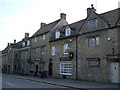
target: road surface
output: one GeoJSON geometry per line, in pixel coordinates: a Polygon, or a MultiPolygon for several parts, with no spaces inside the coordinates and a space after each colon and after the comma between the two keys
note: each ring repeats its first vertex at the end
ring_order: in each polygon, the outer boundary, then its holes
{"type": "MultiPolygon", "coordinates": [[[[10,75],[4,74],[2,74],[2,88],[67,88],[65,87],[52,85],[38,82],[28,80],[16,78],[10,75]]],[[[1,75],[0,74],[0,76],[1,76],[1,75]]]]}

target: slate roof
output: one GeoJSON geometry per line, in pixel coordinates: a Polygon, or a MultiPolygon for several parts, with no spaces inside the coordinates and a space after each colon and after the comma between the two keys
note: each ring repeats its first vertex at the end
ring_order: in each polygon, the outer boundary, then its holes
{"type": "MultiPolygon", "coordinates": [[[[73,23],[71,24],[66,25],[64,26],[59,30],[61,34],[60,38],[56,39],[55,40],[55,36],[56,35],[51,36],[50,41],[60,40],[61,39],[66,38],[77,35],[78,33],[79,35],[79,32],[87,19],[87,18],[73,23]],[[65,30],[67,26],[69,26],[73,32],[72,33],[71,35],[66,37],[65,34],[65,30]]],[[[117,23],[119,19],[120,21],[120,8],[113,10],[103,13],[99,14],[95,13],[97,16],[98,14],[98,18],[99,16],[104,22],[108,24],[109,27],[113,27],[117,25],[116,23],[117,23]]],[[[53,33],[55,34],[55,32],[53,33]]]]}
{"type": "Polygon", "coordinates": [[[59,19],[51,23],[47,24],[38,30],[31,38],[39,35],[50,31],[61,19],[59,19]]]}
{"type": "Polygon", "coordinates": [[[103,13],[97,15],[100,17],[106,22],[110,25],[110,27],[116,26],[117,21],[120,19],[120,8],[113,10],[103,13]]]}
{"type": "Polygon", "coordinates": [[[78,21],[69,25],[71,29],[72,28],[74,29],[77,30],[78,33],[79,31],[82,27],[85,22],[86,19],[84,19],[79,21],[78,21]]]}
{"type": "Polygon", "coordinates": [[[11,48],[17,49],[22,48],[22,43],[20,42],[22,41],[18,42],[14,44],[15,43],[10,43],[10,45],[5,48],[2,52],[2,54],[9,53],[7,52],[11,49],[9,48],[13,49],[11,48]]]}
{"type": "Polygon", "coordinates": [[[52,33],[52,35],[50,38],[50,41],[54,41],[59,40],[65,38],[69,38],[74,36],[77,35],[80,29],[84,23],[85,22],[85,18],[84,20],[82,20],[75,22],[71,24],[66,25],[59,29],[60,33],[60,38],[56,39],[55,36],[55,30],[53,35],[52,33]],[[72,31],[72,32],[70,36],[65,36],[65,32],[67,25],[72,31]]]}

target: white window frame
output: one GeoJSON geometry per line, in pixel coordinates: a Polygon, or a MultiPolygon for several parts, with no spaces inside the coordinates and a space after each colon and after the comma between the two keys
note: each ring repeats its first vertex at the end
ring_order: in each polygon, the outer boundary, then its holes
{"type": "Polygon", "coordinates": [[[60,63],[60,74],[63,75],[72,75],[72,64],[70,63],[60,63]]]}
{"type": "Polygon", "coordinates": [[[25,42],[23,42],[22,45],[22,47],[25,47],[25,42]]]}
{"type": "Polygon", "coordinates": [[[71,34],[71,30],[67,25],[65,32],[66,36],[72,35],[71,34]]]}
{"type": "Polygon", "coordinates": [[[65,43],[63,46],[63,52],[64,54],[68,54],[68,43],[65,43]]]}
{"type": "Polygon", "coordinates": [[[55,33],[55,37],[56,39],[60,37],[60,31],[57,29],[55,33]]]}
{"type": "Polygon", "coordinates": [[[52,46],[51,49],[51,55],[54,56],[56,51],[56,47],[54,46],[52,46]]]}
{"type": "Polygon", "coordinates": [[[99,41],[99,36],[94,36],[96,37],[92,37],[88,38],[88,47],[94,47],[99,45],[100,39],[99,41]]]}

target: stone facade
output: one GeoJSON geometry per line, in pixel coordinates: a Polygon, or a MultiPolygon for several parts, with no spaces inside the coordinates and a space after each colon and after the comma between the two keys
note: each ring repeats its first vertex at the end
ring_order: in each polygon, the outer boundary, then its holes
{"type": "Polygon", "coordinates": [[[108,61],[106,57],[109,54],[113,54],[113,49],[112,49],[114,46],[114,53],[117,54],[118,54],[118,29],[114,28],[115,29],[109,29],[101,31],[93,32],[84,34],[79,36],[78,40],[79,44],[78,49],[78,66],[79,64],[78,69],[79,70],[78,72],[80,76],[79,77],[80,79],[84,79],[88,80],[89,79],[98,81],[102,81],[105,80],[105,81],[109,80],[108,71],[109,65],[108,61]],[[94,47],[88,47],[88,37],[95,36],[95,35],[99,35],[100,36],[99,41],[99,45],[94,47]],[[94,68],[89,71],[90,68],[88,64],[90,61],[91,60],[93,61],[96,60],[94,59],[99,60],[100,65],[94,68]],[[110,41],[108,41],[108,37],[109,39],[111,36],[112,40],[110,41]],[[114,40],[114,44],[113,42],[114,40]],[[92,72],[93,70],[93,74],[92,72]]]}
{"type": "Polygon", "coordinates": [[[53,65],[52,69],[53,73],[52,76],[54,77],[58,77],[63,78],[63,76],[66,76],[66,78],[76,79],[76,72],[75,74],[76,70],[76,37],[72,37],[70,38],[69,38],[61,40],[55,41],[50,43],[50,47],[55,46],[56,47],[55,54],[53,57],[51,54],[50,58],[52,59],[52,65],[53,65]],[[63,74],[61,73],[60,75],[60,64],[64,63],[62,64],[66,63],[64,64],[69,63],[71,64],[71,75],[63,74]],[[68,44],[68,50],[69,48],[68,54],[64,54],[64,44],[68,44]],[[70,54],[73,55],[71,58],[70,54]]]}
{"type": "Polygon", "coordinates": [[[41,24],[41,28],[32,36],[30,42],[31,40],[30,44],[31,43],[30,47],[31,51],[31,59],[34,63],[32,67],[33,72],[37,71],[36,70],[37,67],[38,75],[39,75],[41,71],[46,71],[48,75],[49,71],[49,65],[50,51],[50,47],[49,43],[50,37],[50,33],[55,30],[55,29],[60,28],[68,23],[67,22],[65,19],[66,14],[65,16],[65,14],[61,14],[61,18],[60,19],[48,24],[42,23],[41,24]]]}
{"type": "MultiPolygon", "coordinates": [[[[116,13],[118,15],[118,10],[114,10],[113,13],[110,12],[98,15],[93,10],[89,15],[87,18],[80,31],[80,33],[78,37],[78,72],[77,70],[79,77],[78,75],[78,79],[83,80],[97,81],[104,82],[110,82],[108,81],[115,82],[120,82],[119,75],[120,75],[119,72],[120,68],[119,67],[120,63],[119,60],[119,39],[118,37],[120,36],[119,31],[119,27],[116,27],[118,26],[114,24],[118,21],[112,15],[108,17],[109,16],[102,18],[104,17],[100,17],[103,15],[105,16],[109,14],[114,14],[116,13]],[[109,18],[111,18],[115,21],[105,21],[109,18]],[[112,62],[114,64],[116,64],[116,66],[111,66],[112,62]],[[116,78],[117,77],[116,81],[114,80],[112,80],[112,78],[116,78]],[[112,74],[116,72],[118,74],[114,75],[112,74]],[[90,23],[94,24],[90,27],[90,23]],[[112,59],[109,55],[112,55],[113,57],[112,59]],[[115,71],[114,69],[113,67],[115,67],[115,71]],[[116,55],[116,59],[115,57],[116,55]]],[[[120,17],[116,17],[118,18],[120,17]]]]}
{"type": "Polygon", "coordinates": [[[2,51],[3,65],[4,72],[11,73],[17,73],[37,75],[41,75],[41,71],[46,71],[48,76],[63,78],[75,79],[82,80],[92,81],[107,82],[120,83],[120,19],[119,14],[118,14],[120,9],[116,9],[111,11],[100,14],[95,13],[95,9],[92,4],[91,6],[92,7],[87,9],[87,17],[84,19],[71,24],[68,24],[66,20],[66,14],[62,13],[60,16],[60,19],[57,20],[48,24],[44,23],[41,23],[41,28],[30,37],[29,38],[29,34],[25,33],[25,38],[21,41],[17,43],[11,44],[9,45],[2,51]]]}

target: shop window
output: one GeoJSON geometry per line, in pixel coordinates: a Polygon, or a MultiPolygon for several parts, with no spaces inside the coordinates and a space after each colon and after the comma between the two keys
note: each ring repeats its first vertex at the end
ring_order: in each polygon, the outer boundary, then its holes
{"type": "Polygon", "coordinates": [[[61,63],[60,66],[60,74],[65,75],[72,75],[72,71],[70,70],[72,70],[71,63],[61,63]]]}

